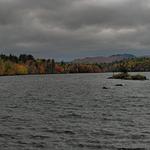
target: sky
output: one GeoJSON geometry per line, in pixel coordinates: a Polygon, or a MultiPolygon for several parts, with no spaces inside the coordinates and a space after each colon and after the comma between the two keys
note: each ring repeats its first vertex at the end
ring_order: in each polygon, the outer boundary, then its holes
{"type": "Polygon", "coordinates": [[[36,57],[53,58],[60,60],[68,60],[81,57],[105,55],[104,56],[120,53],[128,53],[137,55],[150,55],[150,0],[0,0],[0,53],[19,55],[23,53],[32,54],[36,57]]]}

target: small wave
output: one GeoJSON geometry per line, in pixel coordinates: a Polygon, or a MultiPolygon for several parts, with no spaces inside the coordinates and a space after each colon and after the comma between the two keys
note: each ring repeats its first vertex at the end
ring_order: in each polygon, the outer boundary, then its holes
{"type": "Polygon", "coordinates": [[[139,95],[136,96],[128,96],[128,98],[134,98],[132,99],[142,98],[146,98],[146,99],[150,97],[139,95]]]}
{"type": "Polygon", "coordinates": [[[17,105],[13,105],[15,106],[10,106],[7,108],[16,109],[14,108],[19,108],[21,106],[17,105]]]}
{"type": "Polygon", "coordinates": [[[6,120],[12,117],[10,116],[2,116],[0,119],[5,120],[6,120]]]}
{"type": "Polygon", "coordinates": [[[39,143],[33,142],[29,144],[33,147],[42,149],[46,147],[45,143],[41,142],[39,143]]]}
{"type": "Polygon", "coordinates": [[[136,140],[139,139],[143,139],[147,137],[145,135],[141,135],[135,134],[136,135],[131,135],[131,138],[136,140]]]}
{"type": "Polygon", "coordinates": [[[29,138],[32,139],[41,139],[42,140],[50,138],[48,137],[50,136],[42,135],[30,135],[29,138]]]}
{"type": "Polygon", "coordinates": [[[29,143],[24,142],[19,140],[20,141],[15,142],[21,145],[25,145],[29,143]]]}
{"type": "Polygon", "coordinates": [[[115,136],[115,133],[111,131],[105,130],[101,130],[101,133],[104,135],[111,136],[115,136]]]}
{"type": "Polygon", "coordinates": [[[48,129],[44,129],[44,132],[48,133],[59,134],[73,135],[75,135],[75,133],[73,131],[69,130],[62,130],[48,129]]]}
{"type": "Polygon", "coordinates": [[[116,150],[147,150],[144,148],[119,148],[116,150]]]}
{"type": "Polygon", "coordinates": [[[75,113],[71,113],[69,114],[63,115],[59,115],[60,118],[82,118],[82,116],[75,113]]]}
{"type": "Polygon", "coordinates": [[[22,127],[16,127],[13,129],[18,130],[24,130],[26,128],[22,127]]]}
{"type": "Polygon", "coordinates": [[[15,136],[14,136],[10,134],[4,133],[0,133],[0,138],[4,138],[15,139],[15,136]]]}
{"type": "Polygon", "coordinates": [[[97,144],[87,144],[79,143],[77,146],[81,148],[86,148],[95,149],[99,149],[103,148],[101,145],[97,144]]]}

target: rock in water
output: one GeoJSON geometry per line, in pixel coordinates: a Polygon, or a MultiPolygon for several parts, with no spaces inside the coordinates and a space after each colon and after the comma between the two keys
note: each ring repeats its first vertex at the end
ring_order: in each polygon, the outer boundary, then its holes
{"type": "Polygon", "coordinates": [[[103,86],[102,89],[109,89],[107,87],[103,86]]]}
{"type": "Polygon", "coordinates": [[[117,84],[114,86],[123,86],[123,84],[117,84]]]}

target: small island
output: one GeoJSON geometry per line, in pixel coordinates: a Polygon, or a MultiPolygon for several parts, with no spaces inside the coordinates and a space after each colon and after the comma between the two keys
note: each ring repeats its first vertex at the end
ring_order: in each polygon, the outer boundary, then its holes
{"type": "Polygon", "coordinates": [[[127,73],[117,73],[119,74],[115,74],[111,77],[108,79],[118,79],[131,80],[147,80],[146,76],[138,74],[136,75],[131,75],[127,73]]]}
{"type": "Polygon", "coordinates": [[[120,73],[114,74],[113,72],[113,76],[108,79],[116,79],[131,80],[148,80],[146,76],[140,74],[132,75],[129,74],[128,71],[127,67],[125,65],[121,65],[119,69],[120,71],[120,73]]]}

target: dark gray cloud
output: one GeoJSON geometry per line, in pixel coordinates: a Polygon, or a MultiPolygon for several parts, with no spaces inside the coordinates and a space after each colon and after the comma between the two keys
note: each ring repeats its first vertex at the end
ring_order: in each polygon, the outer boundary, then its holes
{"type": "Polygon", "coordinates": [[[61,58],[69,58],[89,55],[106,54],[118,52],[126,52],[123,50],[127,50],[132,53],[133,52],[138,54],[140,50],[148,53],[150,49],[150,16],[149,18],[150,10],[150,0],[0,0],[0,47],[2,52],[19,54],[24,52],[28,53],[32,53],[37,56],[41,56],[61,58]]]}

